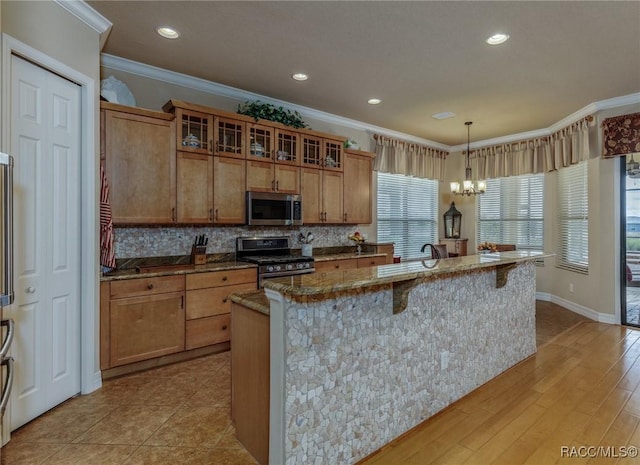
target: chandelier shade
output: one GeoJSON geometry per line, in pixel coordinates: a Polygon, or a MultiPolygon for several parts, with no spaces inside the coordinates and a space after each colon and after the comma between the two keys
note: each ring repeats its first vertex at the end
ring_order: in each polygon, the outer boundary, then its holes
{"type": "Polygon", "coordinates": [[[450,183],[451,192],[455,195],[466,195],[468,196],[482,194],[486,192],[486,181],[482,180],[473,180],[472,176],[472,172],[469,161],[470,153],[470,127],[472,123],[470,120],[464,123],[467,127],[467,145],[466,156],[465,179],[461,181],[455,181],[450,183]]]}

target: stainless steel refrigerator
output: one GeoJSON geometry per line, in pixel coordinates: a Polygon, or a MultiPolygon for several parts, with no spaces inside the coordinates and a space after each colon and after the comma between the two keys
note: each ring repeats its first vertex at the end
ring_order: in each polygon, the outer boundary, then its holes
{"type": "Polygon", "coordinates": [[[5,308],[12,304],[14,299],[13,278],[13,159],[10,155],[0,152],[0,321],[3,339],[0,348],[0,364],[1,370],[0,383],[1,387],[0,406],[0,439],[8,435],[8,431],[2,431],[3,417],[8,403],[13,381],[13,358],[8,355],[14,334],[14,325],[13,320],[4,318],[5,308]]]}

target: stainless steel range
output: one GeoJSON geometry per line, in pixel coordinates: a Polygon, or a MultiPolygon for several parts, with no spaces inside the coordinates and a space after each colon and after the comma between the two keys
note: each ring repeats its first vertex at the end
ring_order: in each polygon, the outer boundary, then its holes
{"type": "Polygon", "coordinates": [[[291,255],[290,238],[285,236],[279,236],[277,237],[238,237],[236,241],[236,255],[238,260],[254,263],[258,265],[258,282],[260,287],[262,287],[262,280],[270,278],[311,273],[315,271],[313,257],[297,255],[291,255]]]}

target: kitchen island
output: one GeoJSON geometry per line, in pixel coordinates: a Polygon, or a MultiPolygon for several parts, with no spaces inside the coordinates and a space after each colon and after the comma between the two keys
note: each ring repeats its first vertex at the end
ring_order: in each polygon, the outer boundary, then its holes
{"type": "MultiPolygon", "coordinates": [[[[263,321],[263,344],[268,344],[268,376],[255,379],[269,380],[269,395],[256,380],[252,389],[241,376],[234,380],[234,348],[232,344],[232,380],[234,393],[255,390],[269,406],[261,411],[268,412],[268,447],[258,462],[273,464],[351,464],[365,457],[535,352],[535,260],[546,255],[532,252],[507,252],[445,259],[408,262],[362,269],[321,273],[265,281],[265,296],[259,293],[233,296],[232,325],[233,340],[242,341],[243,325],[234,323],[235,311],[260,315],[263,321]]],[[[239,440],[247,426],[247,417],[241,414],[240,399],[234,394],[232,407],[239,440]]],[[[249,340],[258,341],[254,334],[249,340]]]]}

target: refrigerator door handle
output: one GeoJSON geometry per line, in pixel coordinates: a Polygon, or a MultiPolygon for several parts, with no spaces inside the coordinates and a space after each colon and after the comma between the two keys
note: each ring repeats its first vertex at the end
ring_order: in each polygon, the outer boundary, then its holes
{"type": "Polygon", "coordinates": [[[7,326],[7,335],[0,348],[0,361],[6,358],[8,354],[9,350],[14,338],[14,323],[13,319],[7,319],[0,321],[0,326],[7,326]]]}
{"type": "Polygon", "coordinates": [[[5,365],[7,368],[6,382],[5,382],[0,399],[0,417],[4,415],[6,408],[8,404],[10,394],[13,383],[14,373],[14,366],[13,368],[14,360],[11,356],[3,360],[0,365],[5,365]]]}

